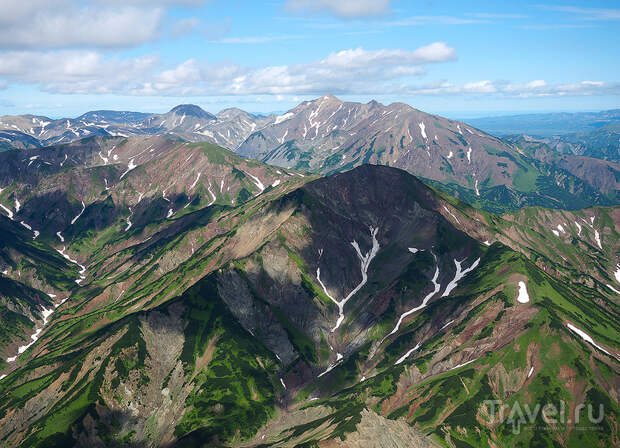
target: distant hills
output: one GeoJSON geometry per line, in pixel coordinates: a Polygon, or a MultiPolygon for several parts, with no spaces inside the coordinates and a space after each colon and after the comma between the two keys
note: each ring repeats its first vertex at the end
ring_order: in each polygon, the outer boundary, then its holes
{"type": "Polygon", "coordinates": [[[493,135],[500,136],[519,134],[527,134],[542,137],[549,137],[559,135],[572,134],[578,132],[590,132],[611,124],[620,123],[620,108],[597,112],[557,113],[526,114],[476,118],[466,120],[473,126],[478,127],[493,135]]]}

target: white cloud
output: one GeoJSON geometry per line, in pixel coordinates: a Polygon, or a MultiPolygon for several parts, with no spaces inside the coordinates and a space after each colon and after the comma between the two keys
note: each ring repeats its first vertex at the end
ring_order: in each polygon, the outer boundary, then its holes
{"type": "Polygon", "coordinates": [[[594,21],[613,21],[620,20],[620,9],[606,8],[584,8],[571,6],[539,5],[538,7],[545,10],[566,13],[571,14],[583,20],[594,21]]]}
{"type": "Polygon", "coordinates": [[[114,58],[104,58],[100,53],[92,51],[86,51],[64,50],[66,51],[44,52],[18,51],[3,53],[0,59],[0,77],[6,81],[32,84],[40,86],[42,90],[59,93],[71,93],[94,94],[126,91],[133,87],[139,87],[145,78],[157,65],[158,61],[156,57],[148,56],[126,60],[121,60],[114,58]]]}
{"type": "MultiPolygon", "coordinates": [[[[135,46],[158,39],[168,9],[172,7],[198,7],[206,3],[206,0],[1,0],[3,14],[0,14],[0,48],[12,50],[21,49],[92,48],[123,48],[135,46]]],[[[172,28],[172,33],[178,35],[189,32],[198,25],[197,20],[191,18],[178,21],[172,28]]]]}
{"type": "Polygon", "coordinates": [[[470,93],[493,93],[497,92],[497,89],[493,82],[489,80],[485,80],[483,81],[466,83],[463,87],[463,91],[470,93]]]}
{"type": "Polygon", "coordinates": [[[125,4],[115,7],[93,5],[81,6],[72,0],[3,0],[10,5],[3,4],[3,10],[12,12],[1,16],[0,21],[0,48],[11,49],[28,49],[80,47],[95,47],[116,48],[134,46],[156,38],[164,16],[164,9],[160,7],[140,8],[125,4]]]}
{"type": "Polygon", "coordinates": [[[442,42],[436,42],[427,46],[421,47],[414,51],[409,51],[397,49],[392,50],[386,49],[371,51],[367,51],[361,48],[346,50],[331,54],[325,59],[320,63],[331,67],[339,67],[352,69],[377,65],[402,66],[426,64],[432,62],[441,62],[456,59],[456,51],[442,42]]]}
{"type": "Polygon", "coordinates": [[[308,12],[312,13],[321,12],[327,12],[337,17],[346,19],[381,16],[387,14],[390,9],[390,0],[287,0],[286,5],[287,9],[294,12],[308,12]]]}
{"type": "Polygon", "coordinates": [[[155,57],[151,57],[123,60],[103,57],[99,52],[70,50],[46,52],[19,51],[5,52],[0,60],[0,78],[12,82],[23,82],[38,85],[44,91],[67,93],[113,93],[137,95],[201,95],[320,94],[324,92],[342,93],[386,89],[390,83],[405,80],[409,77],[423,74],[425,65],[452,60],[456,57],[456,51],[441,41],[412,51],[399,49],[366,50],[359,48],[332,53],[323,59],[300,64],[252,68],[240,66],[232,63],[216,64],[190,59],[172,68],[161,70],[155,57]]]}
{"type": "Polygon", "coordinates": [[[456,56],[455,50],[440,41],[411,51],[399,49],[366,50],[359,48],[334,52],[319,60],[291,65],[268,66],[259,68],[247,67],[231,63],[215,64],[191,58],[176,66],[163,68],[157,57],[151,56],[129,59],[106,57],[99,52],[71,50],[41,52],[29,51],[12,51],[3,53],[0,59],[0,84],[24,83],[38,86],[42,91],[65,94],[110,94],[152,96],[258,96],[263,95],[310,96],[328,93],[344,95],[350,94],[375,96],[382,95],[405,96],[424,95],[490,95],[498,97],[518,98],[554,96],[620,95],[620,82],[608,82],[589,80],[573,83],[553,84],[541,79],[515,83],[504,81],[481,80],[458,84],[442,81],[419,84],[415,77],[423,74],[430,64],[453,60],[456,56]]]}
{"type": "Polygon", "coordinates": [[[544,87],[548,86],[545,80],[534,80],[525,84],[526,88],[534,89],[544,87]]]}
{"type": "Polygon", "coordinates": [[[494,95],[499,97],[520,98],[543,97],[578,96],[603,95],[620,95],[620,82],[607,82],[586,80],[572,83],[549,84],[544,80],[537,80],[521,83],[512,83],[504,81],[486,81],[472,82],[461,85],[454,84],[444,81],[418,86],[409,86],[399,92],[389,92],[407,95],[458,95],[481,94],[494,95]]]}

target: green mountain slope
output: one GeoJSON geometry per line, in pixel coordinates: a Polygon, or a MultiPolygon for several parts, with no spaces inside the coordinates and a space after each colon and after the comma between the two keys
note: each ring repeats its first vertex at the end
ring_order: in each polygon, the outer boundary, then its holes
{"type": "MultiPolygon", "coordinates": [[[[127,232],[122,231],[120,215],[103,211],[96,215],[92,201],[78,220],[64,231],[70,251],[87,265],[81,283],[70,289],[70,298],[52,314],[38,341],[10,365],[0,383],[0,443],[10,446],[300,446],[363,446],[369,433],[394,446],[579,445],[596,443],[611,447],[618,438],[618,303],[609,286],[619,288],[615,275],[620,217],[616,208],[566,212],[533,208],[502,216],[480,212],[394,168],[366,165],[345,173],[316,180],[262,165],[244,166],[229,153],[217,149],[218,156],[258,177],[286,176],[286,180],[235,203],[205,199],[169,218],[137,220],[127,232]],[[605,406],[602,430],[584,432],[567,423],[545,431],[538,415],[514,435],[511,421],[492,423],[481,406],[485,400],[498,400],[511,406],[564,401],[568,410],[581,403],[605,406]],[[580,231],[568,221],[585,220],[580,231]],[[553,260],[567,259],[550,270],[553,260]]],[[[114,211],[129,181],[141,186],[167,165],[157,157],[132,171],[106,199],[114,211]]],[[[170,165],[189,156],[184,146],[175,146],[170,165]]],[[[158,194],[152,194],[144,213],[157,209],[158,194]]],[[[35,242],[54,237],[49,228],[35,242]]],[[[584,414],[580,426],[590,426],[584,414]]],[[[33,187],[30,202],[39,192],[33,187]]]]}

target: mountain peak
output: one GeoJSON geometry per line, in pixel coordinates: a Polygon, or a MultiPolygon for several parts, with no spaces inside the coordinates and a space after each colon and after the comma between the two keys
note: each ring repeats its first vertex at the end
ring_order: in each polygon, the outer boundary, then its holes
{"type": "Polygon", "coordinates": [[[200,107],[196,105],[190,104],[181,104],[171,109],[170,113],[178,115],[183,115],[212,120],[217,119],[214,115],[206,111],[200,107]]]}
{"type": "Polygon", "coordinates": [[[327,94],[318,99],[323,100],[328,100],[334,102],[341,103],[342,101],[338,98],[335,96],[331,94],[327,94]]]}

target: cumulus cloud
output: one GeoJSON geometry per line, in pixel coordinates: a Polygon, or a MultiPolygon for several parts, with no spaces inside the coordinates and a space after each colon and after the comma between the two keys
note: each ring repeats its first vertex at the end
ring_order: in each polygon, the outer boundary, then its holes
{"type": "MultiPolygon", "coordinates": [[[[16,50],[21,49],[89,48],[123,48],[136,46],[158,38],[165,19],[167,9],[174,6],[185,7],[197,7],[204,4],[206,0],[2,0],[2,8],[5,13],[0,15],[0,49],[16,50]]],[[[181,34],[189,32],[197,24],[195,19],[184,19],[173,26],[173,33],[181,34]]]]}
{"type": "Polygon", "coordinates": [[[456,51],[441,41],[411,51],[399,49],[366,50],[362,48],[350,49],[332,53],[322,59],[300,64],[251,68],[231,63],[216,64],[190,59],[174,67],[161,70],[158,59],[151,57],[122,60],[115,58],[106,58],[99,52],[70,50],[44,52],[22,51],[5,52],[0,60],[0,78],[12,82],[24,82],[40,86],[45,91],[65,93],[114,93],[138,95],[237,95],[260,94],[321,94],[327,91],[335,93],[375,91],[385,90],[390,83],[404,81],[409,77],[424,74],[426,65],[456,59],[456,51]]]}
{"type": "Polygon", "coordinates": [[[455,59],[456,55],[455,49],[448,46],[442,42],[436,42],[427,46],[421,47],[414,51],[409,51],[397,49],[386,49],[371,51],[367,51],[361,48],[346,50],[331,54],[320,63],[326,66],[335,67],[352,68],[369,67],[373,65],[403,66],[427,64],[433,62],[442,62],[455,59]]]}
{"type": "Polygon", "coordinates": [[[161,61],[155,56],[125,59],[107,57],[96,51],[65,50],[44,52],[26,51],[6,51],[0,59],[0,84],[25,83],[38,86],[42,91],[66,94],[97,94],[110,93],[124,95],[163,96],[186,96],[321,95],[327,93],[365,95],[398,95],[403,97],[417,95],[487,95],[515,98],[554,96],[606,95],[620,95],[620,83],[586,80],[574,83],[552,84],[540,79],[517,83],[501,80],[485,80],[456,84],[444,81],[421,84],[420,78],[431,65],[456,59],[456,51],[445,43],[437,42],[414,50],[392,49],[366,50],[362,48],[348,49],[332,53],[321,59],[292,65],[278,65],[255,68],[231,63],[215,64],[193,58],[171,67],[162,67],[161,61]]]}
{"type": "Polygon", "coordinates": [[[286,5],[287,9],[294,12],[308,12],[312,13],[323,12],[329,13],[337,17],[346,19],[372,17],[381,16],[387,14],[390,9],[390,0],[340,0],[336,1],[332,0],[287,0],[286,5]]]}
{"type": "Polygon", "coordinates": [[[147,56],[126,60],[120,60],[116,58],[105,58],[100,53],[93,51],[87,51],[65,50],[67,51],[43,52],[21,51],[5,52],[0,59],[0,80],[38,85],[45,91],[72,94],[78,93],[89,94],[120,92],[141,86],[145,76],[157,66],[158,60],[155,56],[147,56]]]}

